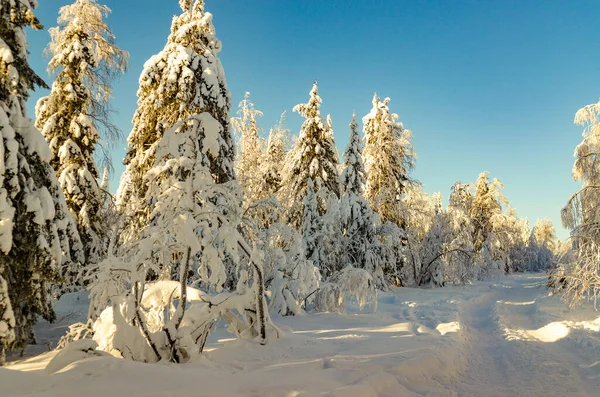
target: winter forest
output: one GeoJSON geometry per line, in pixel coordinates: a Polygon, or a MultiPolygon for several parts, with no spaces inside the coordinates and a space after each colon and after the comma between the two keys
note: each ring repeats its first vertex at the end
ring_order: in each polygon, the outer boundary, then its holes
{"type": "Polygon", "coordinates": [[[180,14],[174,17],[163,49],[147,60],[142,70],[128,70],[129,54],[110,29],[111,10],[96,0],[78,0],[57,9],[57,21],[39,21],[36,16],[37,0],[0,0],[0,367],[0,396],[13,397],[44,389],[46,396],[101,396],[105,382],[115,382],[112,395],[130,395],[134,377],[148,377],[147,384],[136,389],[139,396],[194,395],[352,396],[593,395],[597,388],[600,317],[594,312],[600,281],[599,183],[600,102],[577,110],[574,122],[583,128],[583,141],[576,147],[573,177],[581,186],[557,211],[571,236],[560,241],[550,219],[529,220],[519,215],[503,192],[504,184],[484,169],[474,171],[477,179],[457,182],[447,191],[429,194],[412,172],[419,161],[410,125],[404,126],[391,99],[382,92],[363,99],[372,110],[335,119],[322,113],[318,81],[306,86],[305,101],[292,107],[303,121],[298,131],[287,127],[285,110],[274,127],[261,125],[263,113],[248,91],[239,104],[233,103],[220,55],[223,45],[215,29],[221,16],[210,14],[211,0],[179,0],[180,14]],[[113,89],[125,72],[139,74],[137,105],[130,131],[122,131],[113,118],[113,89]],[[51,37],[46,53],[51,81],[46,81],[29,65],[28,37],[45,28],[51,37]],[[122,134],[128,138],[125,158],[113,158],[111,148],[122,134]],[[26,106],[34,89],[45,92],[30,115],[26,106]],[[338,148],[336,138],[342,129],[349,137],[346,148],[338,148]],[[123,161],[125,173],[114,176],[112,163],[123,161]],[[109,188],[109,179],[119,180],[116,192],[109,188]],[[83,374],[103,376],[88,383],[83,374]],[[535,368],[548,360],[557,367],[535,368]],[[45,377],[27,378],[32,370],[45,377]]]}

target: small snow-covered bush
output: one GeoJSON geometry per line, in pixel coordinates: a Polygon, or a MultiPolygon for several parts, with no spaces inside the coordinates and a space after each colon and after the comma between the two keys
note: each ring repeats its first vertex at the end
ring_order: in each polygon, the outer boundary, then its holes
{"type": "MultiPolygon", "coordinates": [[[[189,341],[192,336],[201,337],[185,327],[182,317],[190,323],[189,318],[185,318],[182,305],[191,305],[195,302],[202,301],[204,293],[191,287],[186,288],[186,302],[182,301],[181,283],[173,281],[161,281],[154,283],[148,283],[137,305],[134,292],[122,298],[120,303],[114,302],[112,306],[105,309],[93,325],[94,333],[94,339],[98,344],[99,348],[115,356],[145,362],[152,362],[172,356],[173,348],[167,339],[175,340],[179,363],[188,361],[191,357],[201,352],[201,348],[195,348],[194,341],[189,341]]],[[[199,333],[206,330],[198,329],[199,333]]]]}
{"type": "Polygon", "coordinates": [[[319,289],[316,293],[316,296],[314,302],[314,309],[318,312],[345,313],[344,302],[344,294],[339,285],[334,283],[322,283],[319,289]]]}
{"type": "Polygon", "coordinates": [[[367,305],[371,304],[374,312],[377,308],[377,289],[372,276],[366,269],[357,269],[351,266],[347,266],[334,277],[335,282],[323,283],[317,292],[314,304],[314,310],[321,312],[332,312],[345,313],[345,304],[347,300],[353,300],[358,304],[360,311],[367,305]]]}
{"type": "Polygon", "coordinates": [[[137,361],[152,362],[163,360],[181,363],[187,362],[202,353],[209,332],[213,324],[219,319],[223,319],[229,323],[228,330],[240,337],[252,339],[261,338],[259,331],[255,330],[256,319],[243,320],[250,314],[249,309],[254,307],[253,291],[249,289],[249,294],[227,293],[211,296],[198,289],[188,286],[183,288],[180,282],[165,280],[147,284],[140,298],[136,299],[140,294],[139,287],[104,310],[93,325],[94,339],[98,344],[98,348],[115,356],[137,361]]]}
{"type": "Polygon", "coordinates": [[[65,348],[70,343],[85,339],[91,339],[94,334],[91,322],[89,322],[86,324],[79,322],[74,324],[70,325],[66,335],[65,335],[60,339],[56,348],[56,350],[65,348]]]}
{"type": "Polygon", "coordinates": [[[271,311],[283,315],[296,315],[304,313],[303,306],[309,303],[314,299],[314,295],[308,296],[319,288],[320,275],[316,266],[310,261],[305,259],[301,235],[294,229],[281,223],[274,223],[266,232],[264,251],[265,255],[265,286],[268,292],[268,304],[271,311]],[[309,297],[309,302],[304,301],[309,297]]]}
{"type": "Polygon", "coordinates": [[[347,298],[355,300],[361,311],[366,305],[371,304],[373,307],[373,311],[376,311],[377,305],[377,290],[373,278],[369,272],[364,269],[357,269],[350,266],[347,266],[337,275],[335,279],[347,298]]]}

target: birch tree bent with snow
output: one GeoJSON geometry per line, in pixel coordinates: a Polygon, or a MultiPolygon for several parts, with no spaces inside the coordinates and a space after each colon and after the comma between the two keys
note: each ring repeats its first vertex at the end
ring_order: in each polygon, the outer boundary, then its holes
{"type": "Polygon", "coordinates": [[[563,226],[571,230],[571,242],[574,253],[573,258],[568,262],[560,265],[558,271],[553,274],[554,278],[551,282],[556,288],[561,288],[569,305],[575,305],[582,299],[588,297],[596,302],[600,288],[600,170],[599,162],[600,158],[600,102],[582,107],[575,115],[575,123],[584,126],[583,141],[576,147],[574,155],[576,159],[573,168],[573,178],[582,182],[582,188],[571,196],[566,205],[561,212],[563,226]]]}

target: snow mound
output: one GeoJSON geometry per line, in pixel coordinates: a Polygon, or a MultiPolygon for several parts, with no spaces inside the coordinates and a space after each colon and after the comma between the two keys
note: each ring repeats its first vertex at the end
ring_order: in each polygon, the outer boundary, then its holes
{"type": "Polygon", "coordinates": [[[54,356],[45,368],[45,372],[50,374],[57,373],[73,363],[90,357],[107,356],[111,356],[107,353],[96,350],[98,344],[94,341],[90,339],[80,339],[82,340],[75,341],[68,344],[54,356]]]}

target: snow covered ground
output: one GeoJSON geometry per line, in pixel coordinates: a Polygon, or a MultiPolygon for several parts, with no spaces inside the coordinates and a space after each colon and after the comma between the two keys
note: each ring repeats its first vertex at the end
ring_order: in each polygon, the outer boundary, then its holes
{"type": "MultiPolygon", "coordinates": [[[[60,397],[150,396],[155,397],[242,396],[327,396],[366,397],[437,396],[600,396],[600,315],[589,305],[569,311],[558,297],[550,297],[543,285],[544,275],[525,274],[504,278],[494,282],[479,282],[469,286],[428,290],[401,288],[379,296],[377,313],[357,313],[351,307],[347,315],[321,314],[273,319],[286,333],[283,338],[264,347],[232,339],[222,327],[211,336],[205,357],[201,361],[184,365],[142,364],[109,357],[90,357],[73,363],[54,373],[48,364],[57,353],[49,352],[20,361],[14,361],[6,368],[0,368],[1,397],[31,396],[60,397]]],[[[64,327],[85,312],[84,300],[57,307],[62,321],[57,325],[40,324],[36,330],[42,349],[64,331],[64,327]]]]}

